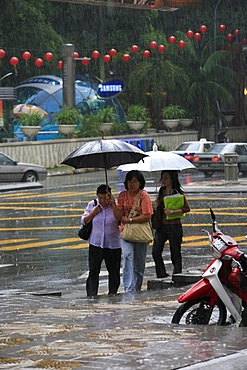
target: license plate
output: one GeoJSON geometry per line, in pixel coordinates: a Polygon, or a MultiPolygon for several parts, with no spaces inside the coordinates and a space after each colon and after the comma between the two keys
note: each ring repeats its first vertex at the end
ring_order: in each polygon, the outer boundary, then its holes
{"type": "Polygon", "coordinates": [[[217,250],[220,251],[226,247],[226,246],[225,242],[220,239],[216,239],[216,241],[215,239],[213,243],[212,243],[217,250]]]}

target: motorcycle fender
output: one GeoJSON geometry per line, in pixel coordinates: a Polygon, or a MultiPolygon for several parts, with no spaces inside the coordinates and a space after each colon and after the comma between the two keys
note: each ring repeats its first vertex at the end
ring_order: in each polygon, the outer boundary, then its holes
{"type": "Polygon", "coordinates": [[[212,301],[217,301],[218,297],[208,280],[204,279],[201,279],[178,298],[178,302],[181,303],[185,302],[204,297],[206,297],[210,296],[210,298],[214,300],[212,301]]]}

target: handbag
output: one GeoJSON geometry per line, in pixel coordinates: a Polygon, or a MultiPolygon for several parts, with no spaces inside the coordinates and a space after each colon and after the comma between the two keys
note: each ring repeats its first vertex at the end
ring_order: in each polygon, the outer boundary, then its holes
{"type": "MultiPolygon", "coordinates": [[[[177,192],[177,193],[163,198],[164,203],[164,207],[169,209],[172,210],[176,210],[182,208],[184,205],[184,195],[176,191],[178,190],[173,190],[177,192]]],[[[187,214],[183,213],[178,214],[173,213],[169,215],[166,215],[166,220],[171,220],[181,218],[185,216],[187,214]]]]}
{"type": "Polygon", "coordinates": [[[146,243],[150,243],[153,239],[153,234],[150,221],[147,221],[147,222],[135,224],[128,224],[130,223],[125,224],[124,229],[121,235],[124,240],[132,242],[146,243]]]}
{"type": "MultiPolygon", "coordinates": [[[[83,239],[84,240],[88,240],[90,236],[92,229],[92,219],[91,221],[84,225],[81,225],[80,230],[79,228],[78,234],[79,238],[83,239]]],[[[94,206],[96,206],[97,202],[96,198],[95,200],[94,198],[94,206]]]]}
{"type": "Polygon", "coordinates": [[[154,210],[153,211],[153,215],[151,217],[151,222],[153,229],[157,230],[161,228],[163,224],[162,220],[163,212],[163,207],[158,207],[154,210]]]}
{"type": "MultiPolygon", "coordinates": [[[[146,243],[150,243],[153,239],[153,232],[152,230],[150,221],[147,221],[147,222],[135,224],[131,223],[126,223],[122,232],[121,235],[124,240],[132,242],[146,243]]],[[[140,199],[141,193],[140,193],[136,202],[130,213],[129,218],[132,217],[137,214],[136,209],[135,211],[136,206],[140,205],[140,199]]]]}

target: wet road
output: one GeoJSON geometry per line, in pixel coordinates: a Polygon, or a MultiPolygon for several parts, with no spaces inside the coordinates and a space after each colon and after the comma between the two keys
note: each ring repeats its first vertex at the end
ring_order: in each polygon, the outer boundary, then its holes
{"type": "MultiPolygon", "coordinates": [[[[87,173],[71,176],[49,177],[44,183],[44,188],[33,190],[0,194],[1,227],[0,231],[2,240],[0,250],[1,292],[26,292],[47,290],[65,292],[72,289],[78,290],[85,294],[85,280],[87,276],[87,251],[88,243],[80,240],[77,236],[81,215],[88,201],[95,198],[95,190],[98,185],[104,182],[104,174],[101,170],[94,173],[87,173]]],[[[201,232],[202,228],[211,229],[209,207],[213,208],[216,213],[219,224],[223,231],[236,239],[243,250],[247,251],[247,245],[245,237],[247,233],[246,210],[246,198],[241,194],[221,194],[218,189],[215,193],[207,194],[197,193],[187,194],[191,209],[191,213],[186,216],[183,221],[184,230],[183,249],[183,263],[184,269],[195,266],[201,266],[207,264],[211,259],[207,236],[201,232]]],[[[115,196],[123,189],[123,176],[117,176],[115,171],[109,171],[109,182],[115,196]]],[[[149,248],[147,259],[147,265],[146,276],[155,277],[153,262],[151,255],[151,248],[149,248]]],[[[171,268],[169,248],[165,248],[164,258],[167,262],[168,273],[171,268]]],[[[106,286],[106,277],[103,270],[100,291],[105,292],[106,286]]],[[[154,186],[155,179],[150,175],[146,177],[147,187],[154,186]]],[[[181,181],[186,183],[188,177],[184,176],[181,181]]],[[[155,192],[150,196],[155,199],[155,192]]],[[[193,180],[198,181],[198,177],[193,180]]]]}
{"type": "MultiPolygon", "coordinates": [[[[187,326],[171,324],[171,319],[178,305],[177,298],[187,287],[177,288],[172,284],[162,290],[147,290],[145,284],[155,277],[150,248],[148,253],[144,289],[140,294],[120,294],[114,297],[106,296],[106,277],[102,276],[100,288],[100,298],[91,301],[85,297],[85,281],[87,266],[87,244],[78,239],[77,234],[81,214],[88,201],[95,197],[95,188],[105,179],[102,173],[81,175],[47,179],[42,189],[0,194],[1,229],[0,266],[1,280],[0,299],[0,369],[23,370],[38,368],[70,370],[75,369],[145,370],[154,369],[190,369],[225,370],[235,368],[246,370],[246,328],[203,326],[187,326]],[[52,293],[61,293],[61,297],[52,293]]],[[[243,250],[247,250],[245,238],[246,230],[246,193],[222,193],[216,188],[214,193],[192,192],[187,194],[192,212],[183,219],[184,230],[183,259],[184,270],[189,267],[203,268],[211,259],[206,235],[201,232],[202,228],[210,229],[209,206],[214,209],[218,217],[219,224],[223,231],[233,236],[240,244],[243,250]]],[[[116,173],[109,173],[114,195],[122,189],[122,179],[116,180],[116,173]]],[[[169,272],[170,266],[168,249],[164,252],[169,272]]],[[[152,179],[147,179],[147,186],[153,187],[152,179]]],[[[185,177],[183,180],[186,184],[189,179],[185,177]]]]}

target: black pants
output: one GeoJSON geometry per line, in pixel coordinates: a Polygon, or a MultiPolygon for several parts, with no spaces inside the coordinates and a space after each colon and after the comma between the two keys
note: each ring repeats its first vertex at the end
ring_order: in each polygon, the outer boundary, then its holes
{"type": "Polygon", "coordinates": [[[96,247],[90,244],[89,247],[89,275],[86,284],[87,296],[96,296],[98,292],[99,280],[99,276],[102,262],[104,259],[106,266],[107,270],[109,274],[108,279],[108,284],[109,294],[116,294],[120,284],[120,276],[121,254],[121,248],[115,249],[104,248],[96,247]]]}
{"type": "Polygon", "coordinates": [[[164,224],[160,229],[156,231],[152,250],[152,254],[155,264],[157,278],[161,278],[166,276],[166,269],[163,261],[162,254],[166,241],[168,240],[170,244],[170,249],[171,259],[173,266],[173,273],[178,273],[182,272],[182,265],[181,246],[183,234],[182,224],[164,224]]]}

